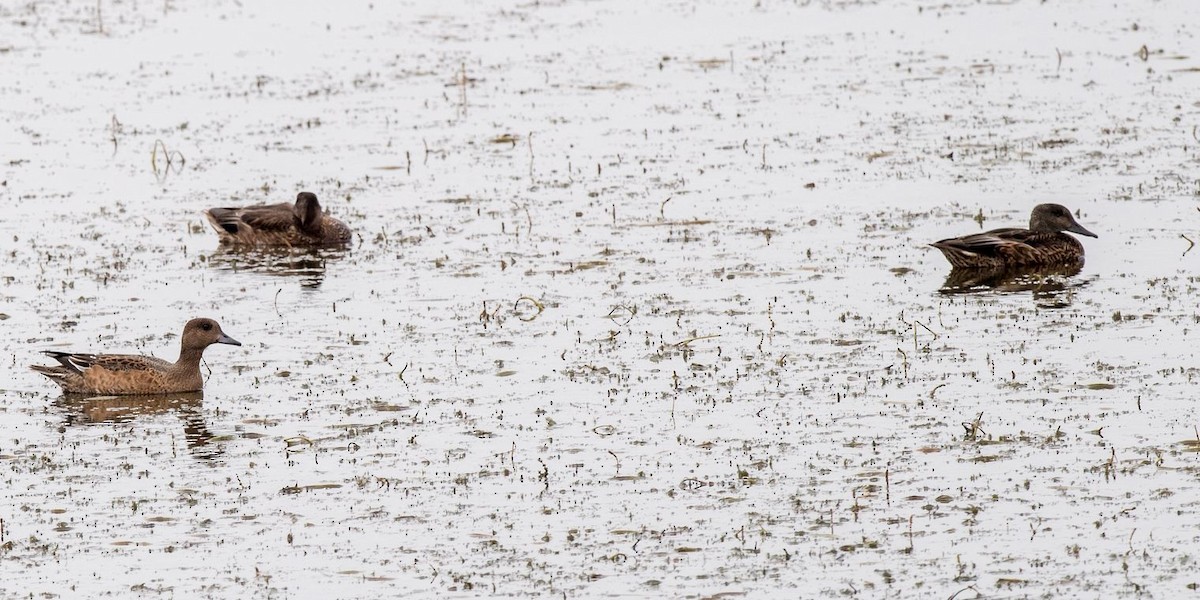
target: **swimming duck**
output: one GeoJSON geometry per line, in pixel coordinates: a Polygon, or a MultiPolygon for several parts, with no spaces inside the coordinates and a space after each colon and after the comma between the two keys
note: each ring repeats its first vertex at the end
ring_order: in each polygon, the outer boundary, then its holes
{"type": "Polygon", "coordinates": [[[211,208],[206,211],[205,215],[224,243],[248,245],[287,246],[312,246],[345,244],[351,241],[351,230],[341,221],[325,214],[315,194],[308,192],[300,192],[294,205],[283,203],[242,207],[211,208]]]}
{"type": "Polygon", "coordinates": [[[994,268],[1042,265],[1058,265],[1082,263],[1084,259],[1084,248],[1077,239],[1062,232],[1069,232],[1092,237],[1099,237],[1078,223],[1067,208],[1058,204],[1040,204],[1033,208],[1028,229],[1004,228],[940,241],[930,244],[941,251],[955,268],[994,268]]]}
{"type": "Polygon", "coordinates": [[[198,391],[202,389],[203,381],[199,366],[205,348],[216,343],[240,346],[241,343],[225,335],[216,321],[204,317],[187,321],[182,334],[180,357],[173,363],[150,356],[71,353],[54,351],[43,352],[58,361],[62,366],[31,365],[31,369],[46,376],[61,386],[64,392],[109,395],[154,394],[198,391]]]}

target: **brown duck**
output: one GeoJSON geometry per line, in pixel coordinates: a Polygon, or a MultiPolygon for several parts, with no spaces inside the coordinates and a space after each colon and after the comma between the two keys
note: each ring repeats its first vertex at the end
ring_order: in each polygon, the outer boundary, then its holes
{"type": "Polygon", "coordinates": [[[210,223],[220,236],[222,242],[243,245],[288,246],[310,246],[337,245],[349,243],[351,239],[350,229],[341,221],[325,214],[315,194],[308,192],[300,192],[294,205],[283,203],[242,207],[210,208],[205,213],[210,223]]]}
{"type": "Polygon", "coordinates": [[[205,348],[215,343],[241,346],[241,343],[224,334],[216,321],[204,317],[188,321],[184,328],[179,359],[173,363],[153,357],[136,355],[89,354],[48,351],[43,352],[59,362],[61,366],[32,365],[31,369],[46,376],[61,386],[64,392],[108,395],[155,394],[200,391],[204,385],[199,366],[205,348]]]}
{"type": "Polygon", "coordinates": [[[1039,204],[1032,210],[1029,229],[1005,228],[940,241],[930,244],[942,252],[950,263],[957,268],[1004,268],[1038,266],[1083,264],[1085,250],[1079,240],[1062,232],[1069,232],[1092,237],[1099,237],[1078,223],[1067,208],[1058,204],[1039,204]]]}

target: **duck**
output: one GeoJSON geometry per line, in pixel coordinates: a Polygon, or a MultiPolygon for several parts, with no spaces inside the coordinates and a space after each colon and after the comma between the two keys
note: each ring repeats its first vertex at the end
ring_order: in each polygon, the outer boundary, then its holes
{"type": "Polygon", "coordinates": [[[43,353],[58,361],[60,366],[30,365],[31,369],[47,377],[59,385],[67,394],[126,395],[178,393],[201,391],[204,385],[199,366],[204,350],[212,344],[226,344],[241,347],[241,343],[225,334],[215,320],[207,318],[195,318],[184,325],[179,358],[174,363],[150,356],[111,354],[98,354],[45,351],[43,353]]]}
{"type": "Polygon", "coordinates": [[[1031,212],[1029,229],[1013,228],[1003,228],[935,242],[929,245],[939,249],[954,268],[991,269],[1056,265],[1082,265],[1084,258],[1084,249],[1081,243],[1067,232],[1094,238],[1099,237],[1078,223],[1068,209],[1060,204],[1047,203],[1035,206],[1031,212]]]}
{"type": "Polygon", "coordinates": [[[315,194],[308,192],[300,192],[294,204],[282,203],[241,207],[211,208],[204,212],[209,222],[219,235],[222,243],[255,246],[319,246],[342,245],[351,242],[351,231],[346,224],[324,212],[315,194]]]}

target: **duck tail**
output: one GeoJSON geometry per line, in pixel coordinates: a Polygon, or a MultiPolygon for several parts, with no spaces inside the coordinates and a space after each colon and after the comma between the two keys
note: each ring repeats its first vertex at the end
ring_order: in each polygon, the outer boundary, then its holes
{"type": "Polygon", "coordinates": [[[30,369],[59,383],[63,383],[72,373],[63,367],[56,367],[41,365],[29,365],[30,369]]]}
{"type": "Polygon", "coordinates": [[[204,212],[209,223],[220,235],[231,235],[236,236],[239,232],[239,226],[240,220],[238,216],[238,210],[230,208],[210,208],[204,212]]]}
{"type": "Polygon", "coordinates": [[[954,267],[968,268],[974,266],[971,259],[977,259],[979,255],[965,250],[952,243],[956,240],[952,239],[931,243],[929,245],[940,250],[947,260],[954,267]]]}

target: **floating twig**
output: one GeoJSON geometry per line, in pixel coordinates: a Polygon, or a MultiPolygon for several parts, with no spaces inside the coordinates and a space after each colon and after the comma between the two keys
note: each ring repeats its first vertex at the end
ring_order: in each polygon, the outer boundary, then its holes
{"type": "Polygon", "coordinates": [[[612,308],[606,316],[616,324],[623,326],[627,325],[637,316],[637,306],[633,306],[617,305],[612,308]],[[618,320],[623,316],[628,316],[622,321],[618,320]],[[618,311],[624,311],[624,314],[623,314],[618,311]]]}
{"type": "Polygon", "coordinates": [[[921,322],[914,320],[914,323],[921,326],[921,327],[934,336],[934,340],[939,339],[940,335],[921,322]]]}
{"type": "Polygon", "coordinates": [[[298,446],[312,447],[316,444],[306,436],[301,435],[287,438],[283,440],[285,444],[285,451],[289,453],[302,451],[306,448],[298,448],[298,446]]]}
{"type": "Polygon", "coordinates": [[[707,335],[690,337],[681,341],[671,344],[676,347],[685,347],[693,342],[706,339],[716,338],[720,337],[720,334],[710,334],[712,335],[707,335]]]}
{"type": "Polygon", "coordinates": [[[967,436],[973,438],[980,434],[987,435],[986,431],[983,430],[981,426],[983,412],[980,412],[974,420],[970,422],[963,422],[962,425],[966,431],[967,436]]]}
{"type": "Polygon", "coordinates": [[[123,126],[115,114],[111,115],[110,128],[110,141],[115,144],[117,141],[117,135],[123,132],[123,126]]]}
{"type": "MultiPolygon", "coordinates": [[[[957,591],[946,600],[955,600],[956,597],[963,592],[969,590],[976,592],[978,598],[979,592],[974,585],[970,585],[957,591]]],[[[910,536],[910,547],[911,545],[911,534],[910,536]]],[[[911,521],[910,526],[911,528],[911,521]]]]}
{"type": "Polygon", "coordinates": [[[529,177],[531,182],[535,181],[534,180],[534,154],[532,142],[533,132],[529,132],[527,136],[527,143],[529,151],[529,177]]]}
{"type": "Polygon", "coordinates": [[[524,322],[529,322],[534,320],[544,312],[545,306],[538,300],[529,296],[520,296],[514,303],[513,313],[517,312],[518,307],[523,300],[533,304],[537,311],[527,317],[518,314],[518,319],[524,322]]]}
{"type": "Polygon", "coordinates": [[[157,158],[160,148],[165,160],[165,168],[170,168],[178,157],[178,167],[182,168],[186,162],[184,155],[178,151],[168,151],[164,142],[157,138],[152,148],[152,168],[156,176],[160,171],[157,164],[157,158]]]}
{"type": "Polygon", "coordinates": [[[460,73],[458,82],[460,90],[460,107],[461,113],[464,117],[467,112],[467,85],[468,81],[465,68],[465,62],[462,62],[460,68],[460,73]]]}

